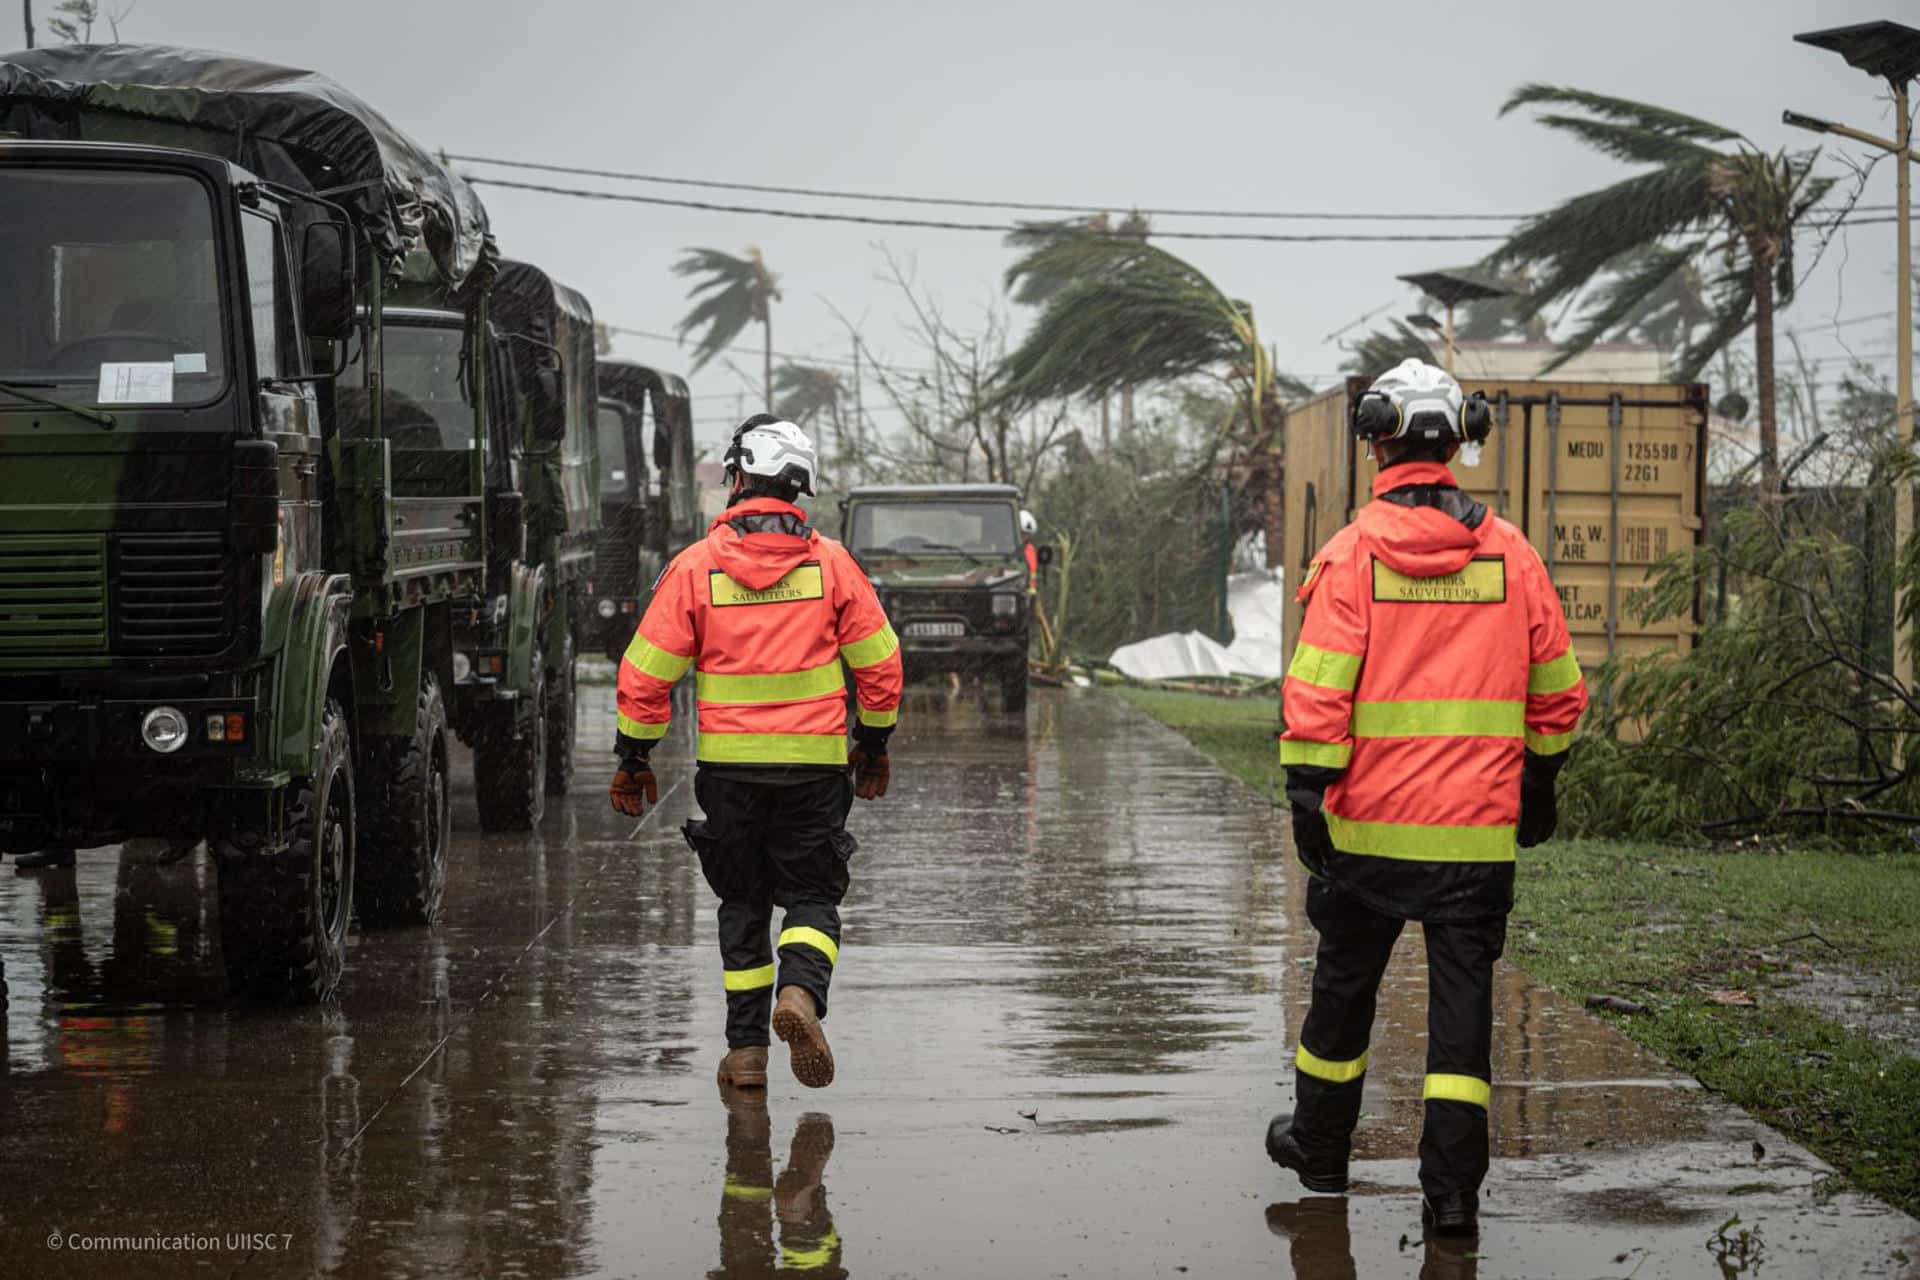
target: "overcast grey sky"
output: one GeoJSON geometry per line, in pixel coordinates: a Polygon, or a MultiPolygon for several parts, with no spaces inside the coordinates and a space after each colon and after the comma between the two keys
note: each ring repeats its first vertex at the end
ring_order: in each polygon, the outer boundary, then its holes
{"type": "MultiPolygon", "coordinates": [[[[1469,5],[1393,0],[1315,2],[976,0],[963,4],[838,3],[437,0],[141,0],[121,28],[124,39],[202,45],[326,72],[359,93],[428,145],[454,151],[704,178],[905,193],[1100,204],[1334,211],[1523,213],[1622,175],[1622,168],[1497,107],[1518,82],[1540,80],[1653,101],[1737,128],[1768,149],[1814,141],[1778,123],[1782,106],[1891,133],[1886,92],[1834,56],[1792,43],[1793,32],[1888,16],[1920,23],[1912,0],[1624,0],[1584,5],[1496,0],[1469,5]]],[[[583,290],[606,322],[668,333],[687,305],[670,265],[683,246],[760,247],[783,277],[786,299],[775,315],[776,348],[845,358],[848,341],[825,300],[865,322],[869,342],[889,360],[918,364],[896,295],[876,279],[882,238],[960,320],[997,300],[1008,254],[990,233],[860,228],[485,190],[502,246],[583,290]]],[[[1386,302],[1392,315],[1414,309],[1396,274],[1472,261],[1486,246],[1467,244],[1327,245],[1170,244],[1253,305],[1284,369],[1327,384],[1344,356],[1325,335],[1386,302]]],[[[1892,310],[1892,226],[1846,232],[1786,319],[1835,375],[1845,351],[1890,352],[1892,320],[1832,328],[1831,321],[1892,310]]],[[[740,379],[716,363],[694,380],[704,435],[734,414],[740,379]]],[[[616,352],[684,370],[687,356],[667,343],[622,337],[616,352]]],[[[856,211],[999,221],[996,213],[859,206],[856,211]]],[[[1892,202],[1893,168],[1875,170],[1865,201],[1892,202]]],[[[583,179],[573,184],[702,197],[693,193],[583,179]]],[[[714,194],[706,198],[758,205],[784,198],[714,194]]],[[[1235,224],[1298,231],[1302,224],[1235,224]]]]}

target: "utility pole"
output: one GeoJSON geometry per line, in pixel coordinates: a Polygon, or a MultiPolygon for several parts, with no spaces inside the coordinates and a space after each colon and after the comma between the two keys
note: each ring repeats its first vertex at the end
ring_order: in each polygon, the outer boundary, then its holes
{"type": "MultiPolygon", "coordinates": [[[[1890,140],[1837,123],[1784,111],[1783,122],[1791,126],[1848,138],[1893,155],[1896,171],[1896,443],[1903,453],[1911,457],[1914,445],[1911,175],[1912,163],[1920,158],[1913,150],[1909,85],[1920,73],[1920,30],[1893,22],[1882,21],[1798,34],[1795,41],[1840,54],[1850,65],[1888,82],[1894,97],[1895,137],[1890,140]]],[[[1904,590],[1896,582],[1893,668],[1896,681],[1905,689],[1914,684],[1914,647],[1904,590]]],[[[1902,555],[1914,532],[1914,478],[1905,474],[1895,481],[1895,558],[1902,555]]]]}
{"type": "Polygon", "coordinates": [[[35,47],[35,35],[32,11],[32,0],[22,0],[23,8],[23,18],[25,30],[25,47],[30,50],[35,47]]]}

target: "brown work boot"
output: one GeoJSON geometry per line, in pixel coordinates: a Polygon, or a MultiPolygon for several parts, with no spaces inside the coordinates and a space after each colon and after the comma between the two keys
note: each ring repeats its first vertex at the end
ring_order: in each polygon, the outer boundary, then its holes
{"type": "Polygon", "coordinates": [[[821,1088],[833,1082],[835,1068],[832,1053],[817,1015],[815,1002],[812,994],[802,987],[790,985],[780,989],[772,1017],[772,1030],[790,1049],[790,1064],[795,1078],[806,1087],[821,1088]]]}
{"type": "Polygon", "coordinates": [[[717,1075],[718,1083],[724,1087],[747,1088],[764,1088],[767,1083],[767,1070],[768,1050],[766,1046],[747,1046],[730,1050],[721,1060],[717,1075]]]}

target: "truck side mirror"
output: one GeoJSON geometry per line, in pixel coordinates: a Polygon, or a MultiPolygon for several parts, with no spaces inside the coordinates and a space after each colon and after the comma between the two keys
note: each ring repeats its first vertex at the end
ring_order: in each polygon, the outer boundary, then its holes
{"type": "Polygon", "coordinates": [[[355,268],[353,240],[347,223],[339,221],[325,221],[308,224],[303,235],[300,274],[300,301],[308,337],[341,342],[351,335],[355,322],[354,288],[355,268]]]}
{"type": "Polygon", "coordinates": [[[513,350],[518,377],[530,409],[532,434],[540,443],[553,444],[565,439],[567,430],[564,357],[556,347],[525,335],[515,334],[513,350]]]}
{"type": "Polygon", "coordinates": [[[1037,564],[1043,567],[1049,566],[1054,562],[1055,550],[1052,545],[1042,544],[1035,547],[1037,564]]]}

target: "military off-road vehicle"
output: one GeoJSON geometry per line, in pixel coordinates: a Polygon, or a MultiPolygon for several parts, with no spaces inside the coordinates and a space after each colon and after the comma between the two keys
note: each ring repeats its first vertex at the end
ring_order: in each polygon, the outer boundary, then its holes
{"type": "Polygon", "coordinates": [[[445,889],[448,818],[445,690],[454,685],[454,605],[485,594],[486,520],[478,442],[442,437],[397,450],[384,411],[386,305],[412,260],[471,328],[495,264],[483,209],[460,180],[363,102],[320,75],[191,50],[109,45],[0,55],[0,418],[0,849],[98,845],[142,835],[210,843],[218,871],[222,950],[233,989],[281,1001],[325,999],[341,976],[351,912],[367,924],[433,920],[445,889]]]}
{"type": "Polygon", "coordinates": [[[1004,484],[862,486],[851,491],[842,505],[842,540],[869,574],[898,636],[908,679],[947,672],[975,674],[1001,686],[1008,711],[1023,711],[1026,704],[1030,621],[1027,569],[1019,525],[1020,489],[1004,484]]]}
{"type": "Polygon", "coordinates": [[[601,525],[586,591],[581,596],[580,632],[594,648],[616,662],[626,650],[645,607],[648,592],[668,559],[702,535],[695,489],[693,431],[690,390],[680,377],[626,361],[601,359],[598,363],[601,525]]]}

